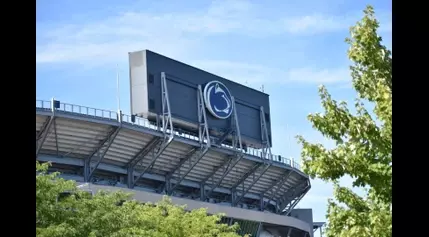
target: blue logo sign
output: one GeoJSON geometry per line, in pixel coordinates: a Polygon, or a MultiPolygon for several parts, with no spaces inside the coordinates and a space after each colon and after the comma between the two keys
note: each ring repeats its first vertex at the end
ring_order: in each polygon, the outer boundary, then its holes
{"type": "Polygon", "coordinates": [[[206,106],[210,113],[215,117],[219,119],[226,119],[231,116],[233,111],[233,107],[231,95],[227,87],[222,83],[218,81],[211,81],[205,86],[204,91],[204,98],[206,106]]]}

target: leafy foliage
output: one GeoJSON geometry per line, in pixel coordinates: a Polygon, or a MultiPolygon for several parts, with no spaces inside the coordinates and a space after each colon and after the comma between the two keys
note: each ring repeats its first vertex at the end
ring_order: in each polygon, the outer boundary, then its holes
{"type": "Polygon", "coordinates": [[[299,143],[303,145],[302,156],[304,171],[313,178],[317,178],[334,183],[334,196],[336,200],[329,200],[327,217],[328,221],[326,232],[327,237],[372,236],[391,236],[392,226],[392,215],[391,211],[392,201],[392,54],[382,43],[382,39],[377,33],[379,24],[375,17],[373,8],[369,5],[364,11],[364,18],[351,28],[351,37],[345,40],[350,46],[347,57],[354,63],[350,68],[354,90],[358,91],[355,106],[357,113],[352,114],[347,107],[346,103],[333,100],[325,87],[320,87],[320,95],[325,113],[311,114],[308,118],[315,129],[336,142],[336,147],[329,150],[321,144],[313,144],[298,136],[299,143]],[[361,197],[348,188],[339,186],[339,179],[346,175],[353,177],[353,187],[364,187],[366,191],[365,197],[361,197]],[[363,104],[363,99],[374,106],[373,113],[376,117],[374,120],[363,104]]]}
{"type": "Polygon", "coordinates": [[[118,192],[113,193],[101,192],[93,196],[78,189],[75,182],[62,179],[58,177],[58,173],[47,173],[49,163],[40,164],[36,162],[36,232],[38,237],[102,237],[136,237],[140,236],[149,237],[212,237],[216,236],[223,237],[237,237],[238,225],[229,226],[225,224],[220,224],[221,215],[207,215],[205,209],[194,210],[190,212],[186,211],[184,206],[177,206],[172,204],[170,199],[166,197],[155,205],[149,203],[143,204],[133,200],[129,194],[118,192]],[[68,197],[57,199],[64,192],[72,193],[68,197]]]}

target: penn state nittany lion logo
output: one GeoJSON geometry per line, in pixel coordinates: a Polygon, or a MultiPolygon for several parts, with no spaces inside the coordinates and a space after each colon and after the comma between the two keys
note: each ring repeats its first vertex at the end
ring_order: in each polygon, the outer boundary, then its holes
{"type": "Polygon", "coordinates": [[[221,119],[225,119],[232,115],[233,109],[233,105],[230,92],[226,86],[222,83],[218,81],[212,81],[207,83],[204,89],[204,98],[206,106],[210,113],[215,117],[221,119]]]}

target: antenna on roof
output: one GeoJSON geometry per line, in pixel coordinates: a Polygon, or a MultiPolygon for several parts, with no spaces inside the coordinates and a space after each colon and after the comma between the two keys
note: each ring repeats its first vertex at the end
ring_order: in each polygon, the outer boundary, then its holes
{"type": "Polygon", "coordinates": [[[116,74],[117,78],[116,76],[117,84],[117,99],[118,113],[120,110],[120,97],[119,82],[119,71],[118,64],[116,64],[116,72],[117,76],[116,74]]]}
{"type": "Polygon", "coordinates": [[[264,91],[264,85],[262,83],[261,90],[263,93],[264,91]]]}

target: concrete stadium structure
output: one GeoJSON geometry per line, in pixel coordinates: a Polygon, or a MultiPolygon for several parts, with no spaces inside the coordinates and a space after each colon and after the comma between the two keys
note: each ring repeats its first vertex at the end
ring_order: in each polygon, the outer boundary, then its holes
{"type": "Polygon", "coordinates": [[[101,189],[124,189],[135,194],[134,198],[143,202],[152,202],[158,200],[165,194],[172,196],[175,203],[187,205],[190,209],[202,207],[208,208],[209,213],[226,213],[225,223],[239,222],[242,234],[247,233],[257,236],[313,236],[313,231],[324,224],[313,222],[311,209],[293,209],[311,187],[309,177],[299,170],[298,164],[284,157],[267,154],[257,150],[239,150],[225,146],[211,147],[201,156],[194,156],[204,147],[198,137],[178,132],[170,133],[142,118],[134,117],[117,112],[64,103],[55,100],[49,101],[36,100],[36,159],[42,162],[52,162],[52,171],[60,171],[64,178],[88,183],[92,192],[101,189]],[[171,137],[168,147],[162,144],[171,137]]]}

